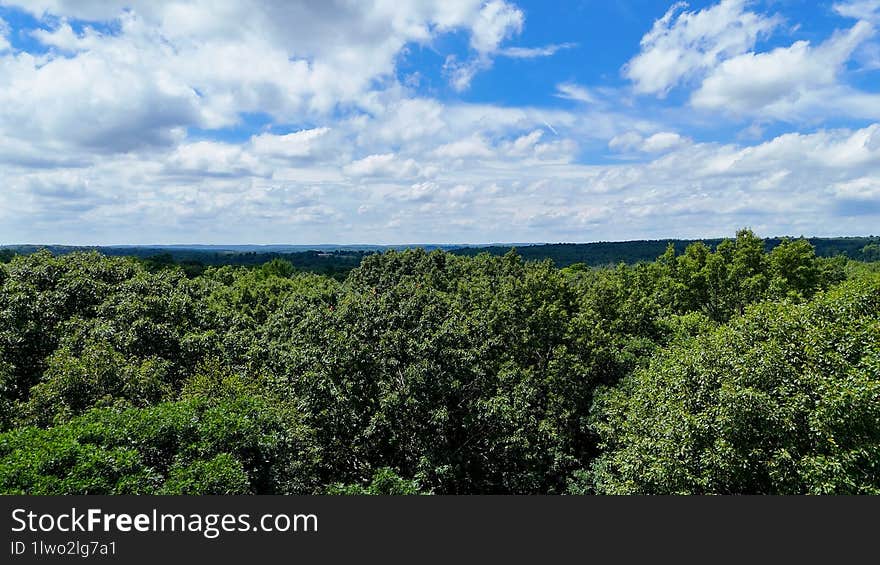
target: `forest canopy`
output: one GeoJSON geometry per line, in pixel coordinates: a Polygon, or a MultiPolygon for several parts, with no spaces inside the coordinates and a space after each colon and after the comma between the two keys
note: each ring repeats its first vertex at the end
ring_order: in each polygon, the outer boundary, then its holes
{"type": "Polygon", "coordinates": [[[879,493],[880,478],[880,267],[844,257],[818,257],[814,245],[803,239],[768,242],[743,229],[732,240],[669,247],[653,261],[593,267],[578,262],[559,269],[552,261],[529,261],[516,252],[463,254],[415,249],[362,254],[345,273],[308,273],[279,257],[261,265],[202,266],[196,271],[170,260],[107,256],[97,253],[8,255],[0,268],[0,492],[39,494],[167,493],[204,494],[743,493],[879,493]]]}

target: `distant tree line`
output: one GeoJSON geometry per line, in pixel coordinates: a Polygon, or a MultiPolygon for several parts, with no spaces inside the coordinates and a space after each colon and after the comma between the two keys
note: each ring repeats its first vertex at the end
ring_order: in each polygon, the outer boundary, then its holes
{"type": "MultiPolygon", "coordinates": [[[[682,240],[667,239],[655,240],[615,242],[577,243],[565,243],[523,246],[515,248],[525,260],[538,260],[551,259],[559,268],[578,263],[594,266],[614,265],[621,262],[629,264],[652,261],[663,252],[671,244],[680,252],[692,244],[701,243],[713,249],[726,240],[724,239],[682,240]]],[[[817,256],[824,257],[842,256],[859,261],[880,261],[880,237],[870,236],[866,237],[810,238],[806,240],[812,245],[817,256]]],[[[451,249],[450,252],[460,255],[474,256],[483,253],[502,256],[512,248],[500,246],[451,249]]],[[[784,238],[766,238],[763,243],[768,252],[788,240],[784,238]]]]}
{"type": "Polygon", "coordinates": [[[819,255],[807,239],[784,240],[772,245],[743,229],[732,240],[662,248],[654,260],[592,268],[581,261],[561,268],[551,260],[528,261],[520,251],[470,256],[418,249],[365,254],[343,279],[305,271],[280,257],[259,266],[209,266],[197,274],[166,258],[108,257],[95,252],[54,255],[47,251],[15,256],[0,266],[0,492],[39,494],[159,493],[176,494],[455,494],[500,493],[609,494],[646,493],[879,494],[880,482],[880,264],[819,255]]]}
{"type": "MultiPolygon", "coordinates": [[[[382,251],[381,249],[323,249],[296,251],[265,251],[256,246],[254,250],[202,248],[134,246],[118,247],[95,247],[18,245],[0,249],[0,262],[8,262],[15,254],[29,254],[44,250],[60,255],[94,250],[104,255],[135,257],[143,260],[148,270],[179,267],[191,278],[202,274],[208,267],[225,265],[256,267],[277,259],[287,261],[299,271],[323,274],[341,281],[367,256],[382,251]]],[[[633,264],[652,261],[665,252],[670,244],[681,254],[689,245],[701,243],[713,250],[726,239],[683,240],[666,239],[638,241],[523,245],[515,248],[503,246],[436,246],[456,255],[474,256],[484,253],[501,256],[513,249],[526,261],[552,260],[556,266],[561,268],[580,263],[590,266],[606,266],[620,263],[633,264]]],[[[862,237],[816,238],[807,239],[818,257],[840,256],[859,261],[880,261],[880,236],[862,237]]],[[[764,240],[765,251],[770,251],[787,240],[783,238],[769,238],[764,240]]]]}

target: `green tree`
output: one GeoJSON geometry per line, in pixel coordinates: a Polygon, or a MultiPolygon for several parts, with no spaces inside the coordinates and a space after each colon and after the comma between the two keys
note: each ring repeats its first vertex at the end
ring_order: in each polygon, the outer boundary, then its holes
{"type": "Polygon", "coordinates": [[[373,476],[372,481],[367,485],[351,484],[353,485],[336,484],[332,485],[327,489],[326,494],[337,495],[413,495],[420,494],[420,489],[418,481],[402,479],[392,468],[384,467],[377,470],[373,476]]]}
{"type": "Polygon", "coordinates": [[[880,261],[880,243],[874,242],[866,245],[861,249],[860,254],[862,259],[866,261],[880,261]]]}
{"type": "Polygon", "coordinates": [[[11,371],[11,378],[7,383],[7,398],[13,400],[26,400],[31,387],[39,381],[46,368],[47,359],[57,346],[63,334],[63,323],[74,317],[93,318],[100,304],[124,282],[134,276],[139,267],[132,259],[106,258],[96,253],[79,253],[57,258],[44,251],[27,256],[18,256],[2,269],[6,274],[0,289],[0,352],[11,371]]]}
{"type": "MultiPolygon", "coordinates": [[[[598,493],[745,493],[766,494],[831,493],[880,493],[880,402],[880,326],[876,323],[880,304],[880,277],[874,277],[850,282],[803,305],[765,303],[750,309],[746,315],[707,335],[676,346],[653,360],[649,369],[639,370],[619,388],[607,389],[594,406],[594,424],[606,451],[593,465],[589,478],[598,493]]],[[[584,474],[572,489],[583,492],[584,474]]]]}
{"type": "Polygon", "coordinates": [[[96,408],[65,424],[46,429],[24,427],[0,434],[0,492],[7,494],[249,494],[310,493],[316,489],[313,479],[314,451],[309,430],[302,425],[297,414],[256,396],[212,401],[197,398],[139,409],[96,408]]]}
{"type": "Polygon", "coordinates": [[[265,372],[276,375],[278,385],[303,404],[322,449],[323,482],[361,485],[383,466],[396,469],[405,477],[422,476],[425,488],[438,492],[542,492],[563,487],[565,474],[582,463],[585,423],[581,422],[594,382],[574,372],[576,348],[568,323],[577,304],[573,290],[562,275],[549,264],[526,264],[516,255],[462,259],[444,253],[418,250],[371,256],[348,279],[335,305],[309,310],[283,309],[269,320],[266,349],[273,353],[265,372]]]}
{"type": "Polygon", "coordinates": [[[62,423],[96,406],[109,405],[120,402],[132,406],[146,407],[174,397],[169,375],[169,362],[155,357],[144,360],[129,360],[107,343],[90,343],[81,353],[75,354],[65,346],[52,354],[42,381],[31,389],[29,399],[22,409],[24,422],[43,426],[55,423],[62,423]]]}
{"type": "Polygon", "coordinates": [[[811,296],[822,287],[822,273],[813,247],[806,239],[790,240],[785,239],[769,253],[771,283],[770,288],[771,294],[780,297],[786,297],[798,300],[811,296]]]}

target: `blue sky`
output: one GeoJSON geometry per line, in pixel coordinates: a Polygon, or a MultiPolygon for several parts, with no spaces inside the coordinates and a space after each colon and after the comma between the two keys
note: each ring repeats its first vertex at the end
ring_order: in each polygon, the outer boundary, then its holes
{"type": "Polygon", "coordinates": [[[862,235],[880,230],[880,0],[726,0],[689,3],[651,0],[585,1],[442,0],[352,2],[76,0],[0,1],[0,244],[17,243],[468,243],[514,241],[583,241],[730,235],[744,225],[764,235],[862,235]]]}

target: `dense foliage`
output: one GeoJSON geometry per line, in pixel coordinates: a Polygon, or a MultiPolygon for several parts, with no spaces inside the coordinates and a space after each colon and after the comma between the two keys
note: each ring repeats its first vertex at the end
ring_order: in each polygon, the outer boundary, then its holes
{"type": "Polygon", "coordinates": [[[599,493],[651,493],[880,494],[880,278],[849,282],[807,304],[768,303],[755,306],[734,322],[665,351],[614,389],[607,390],[594,405],[597,425],[606,452],[593,463],[592,476],[599,493]]]}
{"type": "Polygon", "coordinates": [[[14,258],[0,267],[0,489],[9,493],[324,493],[332,494],[501,493],[773,493],[877,492],[880,482],[880,275],[871,265],[819,257],[806,239],[768,244],[745,229],[732,240],[667,249],[656,261],[600,268],[527,261],[517,254],[464,256],[420,249],[369,254],[344,279],[306,272],[278,258],[257,267],[219,266],[193,271],[167,260],[109,257],[93,252],[55,256],[46,251],[14,258]]]}

